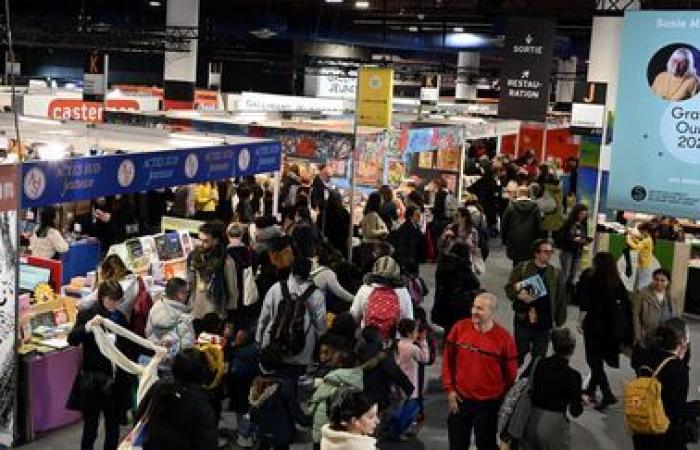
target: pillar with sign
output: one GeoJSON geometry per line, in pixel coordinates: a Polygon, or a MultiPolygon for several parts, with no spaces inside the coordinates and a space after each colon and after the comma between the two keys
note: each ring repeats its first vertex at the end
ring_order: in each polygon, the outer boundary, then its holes
{"type": "Polygon", "coordinates": [[[187,44],[187,51],[179,52],[166,51],[164,58],[164,109],[190,109],[194,108],[195,89],[197,70],[197,41],[196,37],[199,24],[200,0],[167,0],[166,24],[168,33],[176,34],[188,37],[187,44]]]}
{"type": "Polygon", "coordinates": [[[351,188],[350,192],[351,218],[349,226],[349,232],[348,253],[350,261],[352,260],[353,222],[353,209],[356,187],[356,163],[359,159],[358,155],[357,138],[358,126],[369,126],[387,129],[391,126],[392,118],[394,70],[389,68],[369,67],[360,67],[358,74],[358,80],[356,94],[354,129],[354,147],[351,168],[351,188]]]}

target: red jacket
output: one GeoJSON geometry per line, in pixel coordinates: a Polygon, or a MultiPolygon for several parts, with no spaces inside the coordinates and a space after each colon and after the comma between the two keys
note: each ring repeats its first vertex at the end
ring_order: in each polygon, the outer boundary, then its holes
{"type": "Polygon", "coordinates": [[[442,371],[444,389],[448,392],[456,391],[460,397],[475,400],[489,400],[500,399],[513,384],[517,375],[517,351],[514,339],[503,327],[497,324],[489,331],[483,334],[475,328],[472,319],[464,319],[454,325],[449,335],[445,346],[442,371]]]}

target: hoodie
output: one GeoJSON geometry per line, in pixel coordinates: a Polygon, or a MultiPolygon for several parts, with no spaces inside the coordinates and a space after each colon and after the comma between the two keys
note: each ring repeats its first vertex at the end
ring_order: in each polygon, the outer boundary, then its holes
{"type": "Polygon", "coordinates": [[[340,369],[334,370],[325,376],[313,395],[309,402],[309,410],[313,417],[313,429],[312,427],[313,441],[316,443],[321,441],[321,429],[329,420],[328,413],[329,406],[340,387],[359,392],[363,391],[363,371],[361,367],[356,368],[340,369]]]}
{"type": "Polygon", "coordinates": [[[329,425],[325,425],[322,429],[321,450],[376,450],[376,439],[372,437],[351,433],[344,431],[339,431],[332,429],[329,425]]]}
{"type": "Polygon", "coordinates": [[[539,237],[541,224],[540,212],[536,203],[528,198],[519,197],[510,204],[506,209],[503,216],[501,226],[503,243],[506,247],[507,256],[512,260],[518,262],[526,260],[531,257],[531,247],[533,242],[539,237]]]}

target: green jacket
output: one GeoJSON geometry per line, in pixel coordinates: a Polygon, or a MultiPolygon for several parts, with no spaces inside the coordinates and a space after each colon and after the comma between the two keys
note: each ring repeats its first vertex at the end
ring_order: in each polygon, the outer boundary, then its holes
{"type": "MultiPolygon", "coordinates": [[[[552,317],[555,326],[559,327],[565,325],[567,314],[567,309],[566,298],[560,278],[560,271],[549,264],[545,272],[544,280],[550,297],[552,317]]],[[[508,282],[505,286],[505,292],[509,299],[514,303],[518,298],[518,292],[515,287],[517,283],[537,273],[537,268],[532,260],[520,263],[513,268],[508,282]]]]}
{"type": "Polygon", "coordinates": [[[338,389],[342,387],[359,392],[363,391],[363,369],[360,367],[347,369],[336,369],[326,375],[319,386],[314,393],[309,401],[309,411],[313,416],[313,424],[312,433],[314,442],[321,442],[321,430],[323,426],[329,422],[328,413],[328,409],[338,389]]]}
{"type": "Polygon", "coordinates": [[[564,222],[563,203],[563,192],[561,186],[545,183],[545,195],[549,195],[554,201],[556,206],[554,211],[543,215],[541,222],[541,229],[544,231],[554,232],[560,229],[564,222]]]}

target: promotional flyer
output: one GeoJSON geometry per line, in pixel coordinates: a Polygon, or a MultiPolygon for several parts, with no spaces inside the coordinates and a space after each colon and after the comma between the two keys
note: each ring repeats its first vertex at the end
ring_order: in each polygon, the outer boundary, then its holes
{"type": "Polygon", "coordinates": [[[644,11],[627,13],[624,20],[621,67],[615,137],[613,142],[608,203],[611,208],[667,215],[684,218],[700,218],[700,105],[698,73],[700,62],[700,53],[695,45],[700,41],[700,12],[683,11],[671,12],[644,11]]]}

